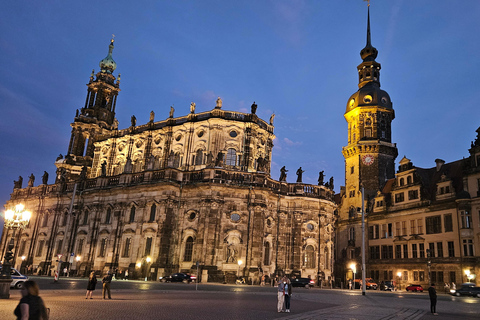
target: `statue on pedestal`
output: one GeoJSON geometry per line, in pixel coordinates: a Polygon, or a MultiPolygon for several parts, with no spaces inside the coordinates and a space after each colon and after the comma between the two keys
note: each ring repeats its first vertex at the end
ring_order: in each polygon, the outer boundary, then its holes
{"type": "Polygon", "coordinates": [[[302,176],[305,171],[301,169],[303,168],[301,167],[297,170],[296,175],[297,173],[297,180],[296,182],[298,183],[302,183],[302,176]]]}
{"type": "Polygon", "coordinates": [[[286,176],[287,178],[286,172],[288,172],[288,169],[287,171],[284,165],[280,170],[281,174],[280,175],[279,181],[281,182],[285,182],[286,180],[286,176]]]}

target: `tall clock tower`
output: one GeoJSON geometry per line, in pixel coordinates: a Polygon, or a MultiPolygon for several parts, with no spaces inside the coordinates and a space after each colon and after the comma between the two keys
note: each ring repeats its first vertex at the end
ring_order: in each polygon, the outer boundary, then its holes
{"type": "Polygon", "coordinates": [[[377,49],[371,45],[369,7],[368,9],[367,36],[366,46],[360,52],[363,62],[357,66],[359,83],[359,89],[348,100],[344,116],[348,124],[348,145],[343,148],[342,152],[345,159],[345,197],[342,204],[341,219],[353,218],[357,207],[361,207],[361,186],[365,187],[365,197],[373,197],[383,186],[386,180],[395,177],[395,166],[394,162],[398,154],[396,144],[392,143],[391,130],[391,123],[395,116],[391,101],[387,92],[380,89],[380,72],[381,66],[375,59],[378,53],[377,49]]]}

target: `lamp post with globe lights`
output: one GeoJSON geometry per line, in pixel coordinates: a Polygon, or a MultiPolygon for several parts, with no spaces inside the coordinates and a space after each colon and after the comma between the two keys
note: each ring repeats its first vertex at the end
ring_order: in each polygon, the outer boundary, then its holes
{"type": "Polygon", "coordinates": [[[14,208],[4,211],[4,226],[5,230],[12,229],[13,231],[11,239],[8,245],[6,255],[5,253],[3,264],[2,271],[0,275],[0,298],[4,299],[8,299],[10,296],[9,292],[11,280],[11,264],[14,257],[12,250],[13,250],[15,243],[15,234],[17,229],[21,230],[25,229],[29,222],[31,217],[31,212],[25,210],[25,206],[22,204],[17,204],[14,208]]]}

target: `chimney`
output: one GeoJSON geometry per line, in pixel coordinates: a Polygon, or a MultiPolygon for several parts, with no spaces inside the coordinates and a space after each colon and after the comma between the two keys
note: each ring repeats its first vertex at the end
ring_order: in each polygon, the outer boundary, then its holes
{"type": "Polygon", "coordinates": [[[435,160],[436,166],[436,170],[437,172],[440,171],[440,170],[443,165],[444,163],[445,165],[445,161],[441,159],[437,159],[435,160]]]}

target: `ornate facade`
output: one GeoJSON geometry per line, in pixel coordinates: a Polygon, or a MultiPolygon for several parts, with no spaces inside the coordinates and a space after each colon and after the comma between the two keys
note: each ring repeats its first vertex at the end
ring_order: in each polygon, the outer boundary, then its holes
{"type": "MultiPolygon", "coordinates": [[[[107,57],[100,62],[100,72],[91,75],[85,104],[75,115],[67,155],[56,159],[57,173],[54,184],[30,185],[24,189],[18,182],[6,207],[22,203],[34,214],[29,225],[18,237],[14,265],[41,274],[50,274],[54,269],[67,267],[72,274],[84,275],[91,271],[118,270],[117,274],[155,279],[179,271],[196,273],[198,263],[202,281],[233,282],[238,274],[256,282],[263,274],[270,275],[276,273],[299,274],[328,281],[332,277],[333,261],[334,212],[333,191],[329,187],[277,181],[269,177],[274,135],[273,115],[268,123],[256,115],[257,105],[253,104],[250,114],[224,110],[220,97],[210,111],[195,113],[196,105],[192,102],[189,115],[175,117],[171,106],[169,118],[157,121],[152,110],[149,123],[138,125],[133,115],[130,127],[120,130],[114,116],[121,77],[112,75],[117,66],[112,57],[113,39],[107,57]]],[[[12,231],[5,230],[0,247],[3,253],[12,231]]]]}
{"type": "MultiPolygon", "coordinates": [[[[361,270],[362,240],[361,217],[362,197],[361,188],[364,187],[365,210],[366,276],[378,281],[394,280],[403,288],[411,283],[426,285],[433,281],[442,287],[446,283],[460,283],[475,279],[480,273],[480,252],[474,250],[480,246],[480,143],[478,137],[471,147],[470,157],[450,163],[437,159],[435,167],[425,169],[416,167],[404,156],[396,172],[394,162],[397,155],[396,145],[392,143],[391,128],[394,112],[389,95],[379,87],[380,64],[375,61],[377,50],[371,45],[370,28],[370,19],[368,15],[367,44],[361,52],[362,63],[357,67],[359,76],[359,90],[348,99],[345,117],[348,123],[348,145],[344,147],[346,186],[342,187],[337,225],[336,262],[335,275],[338,284],[354,277],[349,266],[353,263],[361,270]]],[[[360,278],[362,273],[357,273],[356,278],[360,278]]]]}

